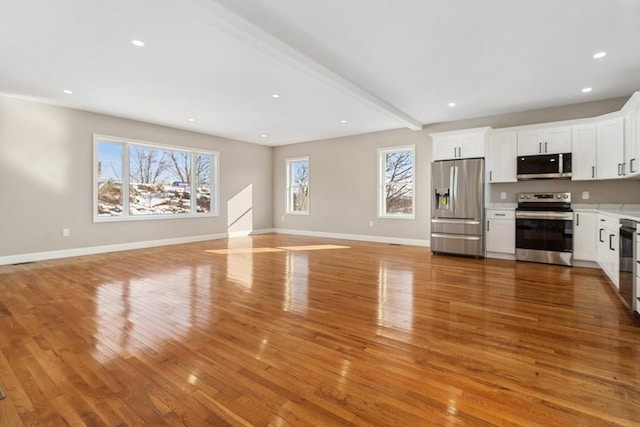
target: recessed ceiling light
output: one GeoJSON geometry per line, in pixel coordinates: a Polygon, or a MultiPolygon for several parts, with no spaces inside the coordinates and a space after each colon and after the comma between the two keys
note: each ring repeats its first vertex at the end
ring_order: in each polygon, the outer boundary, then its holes
{"type": "Polygon", "coordinates": [[[262,134],[261,137],[263,138],[267,138],[267,134],[262,134]]]}
{"type": "Polygon", "coordinates": [[[136,46],[138,47],[142,47],[145,46],[145,43],[139,40],[132,40],[131,43],[136,46]]]}
{"type": "Polygon", "coordinates": [[[605,57],[607,53],[603,51],[595,54],[593,56],[594,59],[599,59],[605,57]]]}
{"type": "Polygon", "coordinates": [[[347,123],[347,120],[341,120],[340,123],[345,124],[347,123]]]}
{"type": "Polygon", "coordinates": [[[592,91],[592,88],[590,87],[586,87],[582,89],[583,94],[584,93],[587,93],[592,91]]]}
{"type": "Polygon", "coordinates": [[[451,102],[447,105],[450,107],[454,107],[456,104],[455,102],[451,102]]]}
{"type": "Polygon", "coordinates": [[[274,94],[276,93],[272,94],[272,98],[276,99],[280,97],[280,95],[278,94],[274,94]]]}
{"type": "Polygon", "coordinates": [[[190,122],[195,122],[195,119],[193,118],[188,118],[187,120],[190,122]]]}
{"type": "Polygon", "coordinates": [[[65,90],[67,89],[63,90],[64,93],[69,95],[73,93],[71,90],[65,90]]]}

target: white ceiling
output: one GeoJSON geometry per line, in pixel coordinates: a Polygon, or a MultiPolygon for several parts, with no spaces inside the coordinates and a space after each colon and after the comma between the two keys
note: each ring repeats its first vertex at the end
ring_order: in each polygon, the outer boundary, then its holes
{"type": "Polygon", "coordinates": [[[267,145],[277,145],[405,127],[418,129],[427,124],[629,95],[640,88],[640,0],[421,0],[82,1],[1,1],[0,6],[0,89],[2,93],[50,103],[267,145]],[[141,49],[130,44],[135,38],[147,43],[141,49]],[[594,52],[607,51],[605,58],[593,59],[594,52]],[[590,93],[581,93],[583,87],[593,87],[590,93]]]}

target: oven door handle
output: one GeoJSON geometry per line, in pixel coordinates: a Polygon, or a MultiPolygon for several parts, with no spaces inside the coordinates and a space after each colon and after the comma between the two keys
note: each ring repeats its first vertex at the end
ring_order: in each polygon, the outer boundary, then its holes
{"type": "Polygon", "coordinates": [[[565,212],[536,212],[516,211],[515,215],[516,219],[531,219],[554,220],[573,220],[573,214],[565,212]]]}

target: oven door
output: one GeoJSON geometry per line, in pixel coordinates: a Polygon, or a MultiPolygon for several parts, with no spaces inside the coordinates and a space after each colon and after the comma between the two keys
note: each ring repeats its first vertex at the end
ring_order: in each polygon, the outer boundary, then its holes
{"type": "Polygon", "coordinates": [[[572,265],[573,239],[573,214],[568,212],[516,211],[516,259],[524,261],[540,262],[565,265],[572,265]]]}

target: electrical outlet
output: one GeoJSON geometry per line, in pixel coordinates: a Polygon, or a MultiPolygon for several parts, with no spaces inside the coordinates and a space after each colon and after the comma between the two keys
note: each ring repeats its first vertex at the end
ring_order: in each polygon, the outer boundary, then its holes
{"type": "Polygon", "coordinates": [[[68,228],[63,228],[62,231],[62,236],[65,237],[69,237],[70,235],[70,229],[68,228]]]}
{"type": "Polygon", "coordinates": [[[500,193],[500,197],[502,200],[506,200],[507,196],[506,192],[502,192],[500,193]]]}
{"type": "Polygon", "coordinates": [[[374,224],[373,220],[370,220],[369,225],[371,227],[375,226],[374,225],[374,224]]]}
{"type": "Polygon", "coordinates": [[[587,191],[583,191],[582,194],[582,199],[584,200],[588,200],[589,198],[589,192],[587,191]]]}

